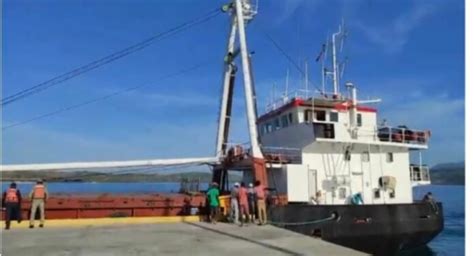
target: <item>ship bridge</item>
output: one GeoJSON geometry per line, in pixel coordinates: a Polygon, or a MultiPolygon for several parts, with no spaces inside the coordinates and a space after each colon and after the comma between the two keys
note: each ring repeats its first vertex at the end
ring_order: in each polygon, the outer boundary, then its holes
{"type": "Polygon", "coordinates": [[[341,99],[302,97],[295,97],[284,101],[282,105],[272,104],[273,108],[267,108],[267,112],[258,118],[259,135],[263,146],[276,147],[301,148],[314,141],[326,142],[355,143],[402,147],[413,149],[426,149],[431,133],[427,130],[419,130],[411,129],[404,125],[391,127],[384,123],[377,125],[377,108],[361,105],[351,106],[352,101],[347,99],[341,99]]]}

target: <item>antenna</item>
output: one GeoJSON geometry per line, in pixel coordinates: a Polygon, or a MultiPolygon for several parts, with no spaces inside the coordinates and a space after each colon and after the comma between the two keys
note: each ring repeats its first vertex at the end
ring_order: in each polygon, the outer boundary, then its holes
{"type": "Polygon", "coordinates": [[[333,68],[332,72],[333,78],[333,92],[336,97],[339,93],[339,89],[338,72],[337,58],[336,49],[336,40],[338,36],[342,33],[342,28],[340,25],[339,28],[338,32],[332,34],[332,50],[333,68]]]}
{"type": "Polygon", "coordinates": [[[347,65],[348,59],[349,58],[345,57],[344,61],[339,64],[340,66],[339,80],[341,80],[344,74],[346,63],[347,65]]]}
{"type": "Polygon", "coordinates": [[[288,67],[287,69],[286,76],[285,92],[285,96],[288,97],[289,83],[289,76],[290,72],[288,67]]]}
{"type": "Polygon", "coordinates": [[[308,70],[308,62],[309,61],[305,60],[305,84],[306,98],[308,97],[309,85],[308,70]]]}
{"type": "Polygon", "coordinates": [[[319,54],[316,59],[316,63],[317,62],[321,61],[321,80],[322,90],[321,92],[324,96],[325,92],[325,81],[326,71],[325,67],[326,51],[326,44],[324,43],[323,42],[321,50],[319,54]]]}
{"type": "Polygon", "coordinates": [[[341,37],[340,48],[340,52],[342,52],[344,44],[344,41],[347,36],[347,31],[345,27],[344,19],[342,19],[341,24],[341,37]]]}
{"type": "Polygon", "coordinates": [[[273,83],[272,90],[271,100],[272,104],[272,110],[276,109],[275,94],[276,83],[273,83]]]}
{"type": "Polygon", "coordinates": [[[331,73],[333,77],[334,96],[338,97],[339,95],[339,83],[342,76],[340,71],[344,69],[345,61],[342,64],[338,63],[337,58],[337,50],[336,52],[337,42],[338,38],[340,38],[340,47],[339,51],[341,52],[343,48],[343,43],[347,33],[344,26],[344,20],[343,18],[340,26],[339,24],[339,28],[337,32],[332,34],[332,63],[333,69],[331,73]]]}

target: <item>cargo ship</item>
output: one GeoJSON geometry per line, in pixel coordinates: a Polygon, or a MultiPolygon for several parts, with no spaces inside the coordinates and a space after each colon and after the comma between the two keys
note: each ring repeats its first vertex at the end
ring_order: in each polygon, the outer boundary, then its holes
{"type": "MultiPolygon", "coordinates": [[[[85,169],[148,166],[163,166],[185,164],[206,164],[212,167],[212,182],[218,183],[222,194],[221,203],[222,215],[229,213],[229,198],[224,196],[230,192],[229,171],[241,172],[243,181],[247,183],[259,181],[266,187],[268,214],[270,224],[372,254],[381,255],[395,254],[400,251],[424,246],[443,230],[444,221],[442,204],[431,200],[419,201],[414,199],[412,186],[430,184],[429,169],[421,162],[414,164],[410,163],[410,154],[416,154],[427,149],[431,133],[427,130],[411,129],[404,125],[388,126],[386,122],[379,123],[376,108],[371,106],[381,100],[359,100],[355,83],[346,82],[347,95],[341,92],[340,85],[341,76],[340,64],[337,60],[337,45],[344,33],[344,27],[340,26],[328,45],[331,50],[332,68],[322,67],[322,76],[331,78],[333,88],[313,91],[306,89],[292,93],[286,92],[267,106],[263,114],[258,115],[255,85],[252,72],[251,57],[247,48],[246,28],[258,12],[250,0],[235,0],[221,8],[229,14],[230,28],[224,59],[222,92],[217,133],[215,156],[206,158],[170,159],[102,162],[16,165],[2,165],[2,171],[85,169]],[[246,113],[250,141],[246,144],[236,145],[229,142],[232,103],[238,60],[240,59],[245,93],[246,113]]],[[[91,196],[57,195],[48,200],[46,207],[46,218],[78,218],[197,215],[205,216],[207,211],[205,194],[201,192],[182,191],[186,193],[143,195],[97,195],[91,196]]],[[[25,201],[22,206],[24,217],[28,215],[29,201],[25,201]]]]}

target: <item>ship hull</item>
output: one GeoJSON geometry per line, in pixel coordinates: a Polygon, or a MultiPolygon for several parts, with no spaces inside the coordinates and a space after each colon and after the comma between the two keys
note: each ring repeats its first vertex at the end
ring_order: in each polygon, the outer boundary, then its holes
{"type": "Polygon", "coordinates": [[[423,203],[408,204],[364,205],[322,205],[290,204],[282,206],[271,206],[269,210],[269,218],[276,225],[300,233],[320,238],[324,240],[361,251],[377,255],[393,255],[399,252],[424,246],[443,230],[444,224],[442,203],[433,204],[423,203]],[[317,221],[326,219],[333,214],[337,215],[335,220],[317,221]]]}

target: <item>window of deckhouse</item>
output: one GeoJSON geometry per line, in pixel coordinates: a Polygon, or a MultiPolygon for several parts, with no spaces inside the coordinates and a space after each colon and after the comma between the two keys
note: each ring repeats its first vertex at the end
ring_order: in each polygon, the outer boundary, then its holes
{"type": "Polygon", "coordinates": [[[346,161],[350,161],[351,159],[351,154],[349,150],[350,149],[346,149],[345,153],[344,154],[344,160],[346,161]]]}
{"type": "Polygon", "coordinates": [[[336,112],[330,112],[329,119],[331,122],[338,122],[338,113],[336,112]]]}
{"type": "Polygon", "coordinates": [[[386,156],[386,161],[390,163],[394,161],[394,157],[392,152],[388,152],[386,156]]]}
{"type": "Polygon", "coordinates": [[[357,114],[357,126],[360,126],[358,127],[362,126],[362,116],[359,112],[359,114],[357,114]]]}
{"type": "Polygon", "coordinates": [[[293,122],[293,113],[290,112],[288,115],[288,120],[289,124],[292,124],[293,122]]]}

